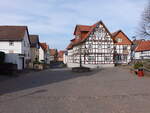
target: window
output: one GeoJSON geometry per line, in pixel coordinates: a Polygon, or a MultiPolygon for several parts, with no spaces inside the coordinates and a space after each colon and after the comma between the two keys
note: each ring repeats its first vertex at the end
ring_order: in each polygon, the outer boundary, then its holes
{"type": "Polygon", "coordinates": [[[99,44],[98,47],[98,49],[102,50],[100,49],[102,49],[102,45],[99,44]]]}
{"type": "Polygon", "coordinates": [[[123,46],[123,50],[127,50],[127,46],[123,46]]]}
{"type": "Polygon", "coordinates": [[[89,47],[87,48],[92,49],[92,43],[89,43],[89,47]]]}
{"type": "Polygon", "coordinates": [[[116,58],[117,61],[121,61],[122,59],[121,55],[117,55],[116,58]]]}
{"type": "Polygon", "coordinates": [[[14,46],[14,42],[12,41],[10,41],[9,44],[9,46],[14,46]]]}
{"type": "Polygon", "coordinates": [[[109,43],[107,46],[108,49],[111,47],[109,43]]]}
{"type": "Polygon", "coordinates": [[[124,61],[127,61],[127,57],[128,59],[127,55],[124,55],[123,58],[124,61]]]}
{"type": "Polygon", "coordinates": [[[106,62],[112,61],[111,60],[109,56],[105,56],[104,58],[106,62]]]}
{"type": "Polygon", "coordinates": [[[95,61],[95,57],[93,56],[88,56],[88,61],[95,61]]]}
{"type": "Polygon", "coordinates": [[[118,42],[122,42],[122,39],[121,38],[117,38],[116,41],[118,42]]]}

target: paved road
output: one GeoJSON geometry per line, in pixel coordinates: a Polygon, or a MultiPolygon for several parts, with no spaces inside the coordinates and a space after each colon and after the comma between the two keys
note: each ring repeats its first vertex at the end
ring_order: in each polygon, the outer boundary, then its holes
{"type": "Polygon", "coordinates": [[[89,73],[74,73],[67,69],[53,69],[27,74],[20,77],[15,78],[7,79],[3,81],[0,81],[0,113],[150,113],[150,77],[139,78],[129,72],[125,69],[116,67],[114,68],[102,69],[98,71],[93,71],[89,73]]]}

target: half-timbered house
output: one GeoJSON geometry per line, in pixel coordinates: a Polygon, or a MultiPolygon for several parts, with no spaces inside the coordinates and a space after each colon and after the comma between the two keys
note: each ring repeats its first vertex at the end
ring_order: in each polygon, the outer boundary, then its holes
{"type": "Polygon", "coordinates": [[[122,30],[119,30],[117,31],[113,33],[112,32],[112,36],[114,41],[114,60],[115,64],[128,64],[131,60],[131,56],[132,42],[125,34],[122,30]]]}
{"type": "Polygon", "coordinates": [[[138,60],[141,59],[150,59],[150,40],[141,40],[137,45],[134,51],[134,59],[138,60]]]}
{"type": "Polygon", "coordinates": [[[83,65],[81,66],[94,67],[110,67],[114,66],[114,45],[113,38],[111,34],[102,21],[100,21],[95,24],[91,26],[79,25],[76,26],[74,32],[75,38],[71,40],[71,42],[67,48],[68,52],[68,58],[67,63],[68,67],[75,67],[80,65],[81,64],[83,65]]]}

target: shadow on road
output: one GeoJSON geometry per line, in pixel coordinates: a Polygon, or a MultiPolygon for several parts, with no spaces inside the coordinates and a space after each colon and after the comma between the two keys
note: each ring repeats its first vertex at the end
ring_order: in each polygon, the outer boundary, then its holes
{"type": "Polygon", "coordinates": [[[71,70],[64,68],[66,69],[52,69],[39,72],[30,73],[26,75],[22,75],[18,77],[16,77],[12,79],[11,78],[6,80],[5,81],[0,83],[0,95],[6,94],[7,93],[16,92],[18,91],[27,89],[32,88],[39,87],[41,86],[50,84],[60,82],[67,80],[72,79],[79,77],[86,76],[91,76],[100,71],[101,70],[92,70],[91,72],[79,73],[72,72],[71,70]]]}

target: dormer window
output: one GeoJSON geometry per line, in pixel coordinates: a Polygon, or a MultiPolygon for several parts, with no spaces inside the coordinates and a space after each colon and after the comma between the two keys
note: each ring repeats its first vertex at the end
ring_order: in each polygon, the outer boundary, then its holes
{"type": "Polygon", "coordinates": [[[76,35],[76,39],[79,39],[80,38],[79,35],[76,35]]]}
{"type": "Polygon", "coordinates": [[[118,42],[122,42],[122,39],[121,38],[117,38],[116,41],[118,42]]]}
{"type": "Polygon", "coordinates": [[[10,41],[9,44],[9,46],[14,46],[14,42],[12,41],[10,41]]]}

